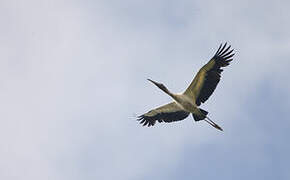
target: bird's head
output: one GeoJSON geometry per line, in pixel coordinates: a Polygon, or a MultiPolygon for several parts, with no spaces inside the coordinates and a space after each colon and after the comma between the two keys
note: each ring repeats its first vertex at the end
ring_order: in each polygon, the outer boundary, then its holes
{"type": "Polygon", "coordinates": [[[146,79],[149,81],[156,85],[156,86],[165,92],[169,92],[167,88],[161,83],[156,82],[150,79],[146,79]]]}

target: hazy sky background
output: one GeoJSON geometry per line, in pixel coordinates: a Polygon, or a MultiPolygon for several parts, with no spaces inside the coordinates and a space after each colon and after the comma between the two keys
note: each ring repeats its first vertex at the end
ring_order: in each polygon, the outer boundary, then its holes
{"type": "Polygon", "coordinates": [[[290,179],[289,163],[290,159],[289,131],[290,85],[289,69],[290,65],[290,1],[201,1],[183,0],[179,1],[127,0],[88,0],[83,1],[53,0],[49,1],[29,0],[0,0],[0,7],[0,154],[0,179],[7,180],[92,180],[179,179],[187,180],[204,179],[242,180],[247,179],[290,179]],[[174,92],[182,92],[191,81],[198,69],[211,58],[221,42],[230,42],[236,53],[234,61],[223,73],[223,77],[214,94],[201,108],[210,112],[209,116],[224,128],[224,132],[220,132],[203,122],[194,123],[191,116],[183,121],[170,124],[158,124],[152,128],[144,128],[138,124],[133,117],[172,100],[145,79],[150,78],[163,83],[174,92]]]}

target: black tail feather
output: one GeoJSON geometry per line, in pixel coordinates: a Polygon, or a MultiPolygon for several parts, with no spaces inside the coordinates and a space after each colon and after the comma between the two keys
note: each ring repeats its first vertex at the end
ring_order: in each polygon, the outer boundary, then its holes
{"type": "Polygon", "coordinates": [[[197,115],[193,113],[192,114],[193,117],[195,121],[199,121],[205,119],[208,113],[208,112],[200,108],[199,110],[202,112],[202,115],[197,115]]]}
{"type": "Polygon", "coordinates": [[[203,114],[206,116],[207,116],[208,112],[200,108],[200,110],[202,113],[203,114]]]}

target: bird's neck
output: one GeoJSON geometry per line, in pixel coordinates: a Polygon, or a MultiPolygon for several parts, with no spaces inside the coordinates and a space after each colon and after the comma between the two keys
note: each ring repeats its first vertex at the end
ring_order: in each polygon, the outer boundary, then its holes
{"type": "Polygon", "coordinates": [[[162,89],[163,91],[174,99],[176,99],[176,94],[172,93],[167,89],[162,89]]]}

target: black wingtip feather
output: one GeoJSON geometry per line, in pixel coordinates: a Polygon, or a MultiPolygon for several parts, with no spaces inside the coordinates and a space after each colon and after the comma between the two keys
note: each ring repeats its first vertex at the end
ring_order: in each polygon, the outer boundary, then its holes
{"type": "Polygon", "coordinates": [[[218,54],[220,49],[221,49],[222,45],[221,43],[218,49],[215,54],[216,56],[218,54]]]}
{"type": "MultiPolygon", "coordinates": [[[[233,52],[234,49],[233,49],[228,52],[222,55],[223,58],[229,55],[233,52]]],[[[229,48],[227,50],[231,47],[230,45],[229,48]]]]}
{"type": "Polygon", "coordinates": [[[220,55],[224,52],[223,51],[227,44],[227,41],[217,55],[221,56],[220,55]]]}
{"type": "Polygon", "coordinates": [[[222,58],[227,59],[228,59],[234,56],[236,54],[230,54],[229,56],[225,57],[222,58]]]}
{"type": "Polygon", "coordinates": [[[221,56],[225,56],[226,52],[232,47],[230,46],[229,46],[219,55],[221,56]]]}
{"type": "Polygon", "coordinates": [[[230,44],[227,48],[227,41],[223,46],[222,43],[219,47],[218,51],[216,53],[213,58],[216,59],[218,66],[224,67],[227,63],[228,64],[226,60],[232,58],[235,54],[233,53],[234,49],[231,49],[230,51],[231,46],[230,44]]]}

